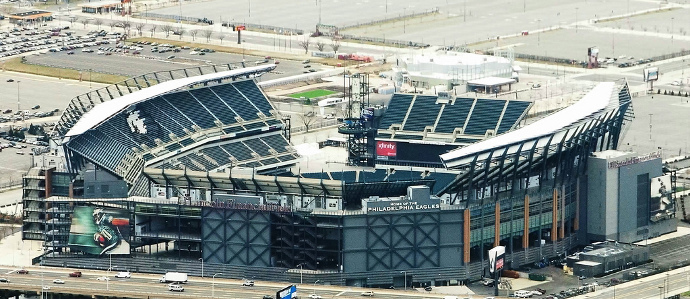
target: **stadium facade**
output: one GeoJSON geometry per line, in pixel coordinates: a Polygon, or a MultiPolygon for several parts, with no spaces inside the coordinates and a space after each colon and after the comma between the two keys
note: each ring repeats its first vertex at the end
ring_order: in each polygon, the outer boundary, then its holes
{"type": "Polygon", "coordinates": [[[358,286],[446,285],[479,278],[486,273],[488,248],[505,245],[508,268],[559,256],[589,240],[581,219],[587,203],[587,161],[593,152],[617,148],[624,125],[632,119],[632,105],[626,82],[599,84],[576,104],[522,127],[529,102],[395,94],[383,118],[374,121],[379,128],[372,155],[379,156],[378,144],[406,145],[405,151],[386,152],[376,159],[380,168],[307,173],[296,171],[299,156],[289,143],[289,123],[276,110],[252,77],[273,69],[274,65],[238,69],[182,70],[163,78],[162,73],[148,74],[75,98],[55,129],[56,151],[37,160],[41,162],[24,179],[24,238],[45,240],[45,265],[108,268],[108,254],[119,268],[149,272],[181,271],[201,276],[200,260],[208,273],[222,272],[224,277],[296,281],[304,280],[358,286]],[[430,145],[439,146],[429,155],[424,153],[430,145]],[[113,96],[114,90],[127,91],[113,96]]]}

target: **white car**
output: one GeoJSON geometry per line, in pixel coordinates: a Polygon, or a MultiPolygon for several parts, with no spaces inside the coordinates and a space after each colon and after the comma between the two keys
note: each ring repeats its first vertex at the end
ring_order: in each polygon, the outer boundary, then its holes
{"type": "Polygon", "coordinates": [[[131,278],[131,273],[129,272],[119,272],[114,276],[117,278],[131,278]]]}
{"type": "Polygon", "coordinates": [[[45,290],[50,290],[51,289],[50,286],[43,286],[42,289],[45,290]]]}
{"type": "Polygon", "coordinates": [[[248,280],[246,282],[245,280],[242,284],[242,286],[247,286],[251,287],[254,286],[254,281],[248,280]]]}
{"type": "Polygon", "coordinates": [[[308,298],[313,299],[321,299],[323,298],[319,295],[315,294],[310,294],[308,297],[308,298]]]}
{"type": "Polygon", "coordinates": [[[97,52],[97,55],[103,55],[106,53],[104,51],[100,50],[97,52]]]}
{"type": "Polygon", "coordinates": [[[362,296],[370,296],[368,297],[374,296],[374,292],[372,291],[364,291],[366,292],[362,292],[361,295],[362,296]]]}
{"type": "Polygon", "coordinates": [[[174,291],[183,292],[184,290],[184,289],[181,285],[175,284],[169,284],[168,286],[168,290],[170,291],[174,291]]]}
{"type": "Polygon", "coordinates": [[[97,280],[100,281],[109,281],[109,278],[105,276],[100,276],[102,277],[98,277],[97,280]]]}
{"type": "Polygon", "coordinates": [[[60,279],[56,279],[52,281],[54,282],[52,283],[57,284],[65,284],[65,281],[60,279]]]}

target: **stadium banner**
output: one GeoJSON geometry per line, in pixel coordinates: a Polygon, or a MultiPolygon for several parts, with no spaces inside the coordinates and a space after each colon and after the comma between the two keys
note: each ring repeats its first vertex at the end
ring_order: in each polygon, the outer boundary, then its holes
{"type": "Polygon", "coordinates": [[[395,142],[383,141],[377,141],[376,154],[377,158],[385,160],[390,159],[395,159],[397,155],[397,143],[395,142]]]}
{"type": "Polygon", "coordinates": [[[110,254],[125,255],[130,254],[130,245],[128,241],[130,233],[128,212],[124,210],[106,209],[94,207],[79,206],[75,208],[69,234],[68,247],[73,251],[81,251],[87,254],[100,255],[110,254]]]}
{"type": "Polygon", "coordinates": [[[498,246],[489,250],[489,269],[491,273],[493,273],[502,269],[504,265],[505,247],[503,246],[498,246]]]}
{"type": "Polygon", "coordinates": [[[650,183],[651,193],[650,191],[651,198],[650,205],[651,221],[655,222],[670,218],[674,213],[674,201],[672,197],[671,182],[671,175],[667,174],[659,177],[652,178],[650,183]]]}

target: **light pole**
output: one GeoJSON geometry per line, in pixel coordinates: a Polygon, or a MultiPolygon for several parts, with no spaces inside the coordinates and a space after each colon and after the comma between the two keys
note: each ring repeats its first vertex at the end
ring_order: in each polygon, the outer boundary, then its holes
{"type": "Polygon", "coordinates": [[[577,11],[579,8],[580,7],[575,7],[575,33],[577,33],[577,11]]]}
{"type": "Polygon", "coordinates": [[[540,25],[541,19],[537,19],[538,25],[538,32],[537,30],[538,36],[538,45],[540,45],[540,39],[541,27],[540,25]]]}
{"type": "Polygon", "coordinates": [[[663,291],[664,287],[662,286],[657,287],[659,288],[659,293],[660,299],[663,299],[663,291]]]}
{"type": "Polygon", "coordinates": [[[316,280],[314,283],[313,294],[316,295],[316,284],[321,280],[316,280]]]}
{"type": "Polygon", "coordinates": [[[404,33],[406,33],[406,7],[402,9],[404,10],[403,14],[403,25],[404,33]]]}
{"type": "Polygon", "coordinates": [[[106,285],[106,290],[109,291],[109,279],[111,268],[110,266],[107,270],[107,273],[105,277],[106,285]]]}
{"type": "Polygon", "coordinates": [[[674,19],[676,18],[672,17],[671,20],[672,20],[671,35],[672,45],[674,41],[674,19]]]}
{"type": "Polygon", "coordinates": [[[407,286],[407,282],[406,278],[407,272],[405,271],[401,271],[402,274],[404,274],[404,290],[406,290],[407,286]]]}
{"type": "Polygon", "coordinates": [[[303,284],[303,264],[298,264],[300,265],[296,265],[300,268],[300,285],[303,284]]]}
{"type": "Polygon", "coordinates": [[[319,13],[318,24],[321,24],[321,20],[322,4],[322,0],[319,0],[319,13]]]}
{"type": "Polygon", "coordinates": [[[651,141],[652,137],[652,118],[653,114],[650,113],[649,116],[649,138],[651,141]]]}
{"type": "Polygon", "coordinates": [[[212,277],[212,299],[215,298],[215,279],[216,275],[222,275],[222,273],[215,273],[212,277]]]}
{"type": "Polygon", "coordinates": [[[204,262],[203,258],[201,258],[197,259],[201,261],[201,278],[205,277],[204,276],[204,262]]]}

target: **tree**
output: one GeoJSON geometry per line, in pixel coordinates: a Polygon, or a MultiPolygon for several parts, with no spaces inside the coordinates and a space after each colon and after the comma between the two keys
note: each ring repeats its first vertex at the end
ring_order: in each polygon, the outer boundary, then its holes
{"type": "Polygon", "coordinates": [[[317,49],[321,52],[323,52],[325,45],[323,42],[319,41],[316,44],[317,49]]]}
{"type": "Polygon", "coordinates": [[[314,123],[316,120],[316,114],[313,110],[313,106],[308,106],[311,107],[312,111],[308,111],[303,113],[299,115],[299,119],[301,123],[305,126],[305,132],[309,132],[310,125],[314,123]]]}
{"type": "Polygon", "coordinates": [[[337,40],[333,40],[331,44],[330,45],[331,49],[333,50],[336,55],[338,50],[341,45],[340,42],[337,40]]]}
{"type": "Polygon", "coordinates": [[[87,24],[88,25],[90,22],[90,20],[86,18],[84,18],[80,20],[80,22],[84,27],[85,29],[87,24]]]}
{"type": "Polygon", "coordinates": [[[129,37],[129,30],[131,27],[132,23],[130,21],[126,20],[124,22],[123,20],[120,24],[123,29],[123,32],[127,34],[129,37]]]}
{"type": "Polygon", "coordinates": [[[220,41],[222,45],[224,39],[225,39],[226,36],[222,33],[221,33],[217,35],[217,37],[220,41]]]}
{"type": "Polygon", "coordinates": [[[196,35],[200,32],[199,31],[198,29],[191,29],[189,32],[191,36],[193,41],[195,41],[195,39],[196,35]]]}
{"type": "MultiPolygon", "coordinates": [[[[210,42],[210,38],[211,38],[213,34],[213,30],[211,29],[206,29],[204,30],[203,31],[203,35],[206,39],[207,43],[210,42]]],[[[222,43],[222,38],[221,41],[222,43]]]]}
{"type": "Polygon", "coordinates": [[[161,26],[161,28],[165,33],[166,38],[169,37],[170,31],[172,30],[173,26],[169,24],[165,24],[161,26]]]}
{"type": "Polygon", "coordinates": [[[187,31],[183,28],[179,28],[177,33],[179,34],[179,39],[181,40],[183,36],[186,32],[187,31]]]}
{"type": "Polygon", "coordinates": [[[104,21],[101,19],[95,19],[94,22],[94,24],[98,26],[98,30],[100,30],[100,26],[102,25],[104,21]]]}
{"type": "Polygon", "coordinates": [[[138,32],[139,36],[142,36],[142,33],[146,25],[143,23],[136,23],[135,26],[135,28],[138,32]]]}
{"type": "Polygon", "coordinates": [[[299,46],[305,49],[305,55],[306,53],[307,55],[310,44],[310,39],[308,38],[298,42],[299,46]]]}
{"type": "Polygon", "coordinates": [[[113,28],[118,25],[118,22],[116,21],[111,21],[107,24],[110,26],[110,30],[113,31],[113,28]]]}
{"type": "Polygon", "coordinates": [[[155,33],[158,26],[156,24],[152,24],[150,28],[149,29],[150,33],[151,31],[151,37],[153,37],[155,33]]]}

